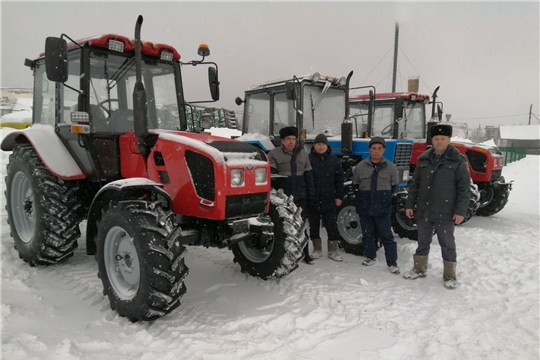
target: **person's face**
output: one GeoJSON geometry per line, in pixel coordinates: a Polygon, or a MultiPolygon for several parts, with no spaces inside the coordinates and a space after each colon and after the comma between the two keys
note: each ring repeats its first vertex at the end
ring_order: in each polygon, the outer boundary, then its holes
{"type": "Polygon", "coordinates": [[[328,146],[326,144],[322,143],[317,143],[315,144],[314,145],[315,151],[319,154],[323,154],[327,152],[328,146]]]}
{"type": "Polygon", "coordinates": [[[382,160],[384,152],[384,148],[382,144],[376,143],[375,142],[369,149],[370,153],[371,161],[378,162],[382,160]]]}
{"type": "Polygon", "coordinates": [[[288,136],[283,139],[281,139],[281,143],[285,149],[289,152],[291,152],[294,150],[296,143],[296,137],[292,135],[290,136],[288,136]]]}
{"type": "Polygon", "coordinates": [[[450,137],[442,135],[437,135],[432,137],[432,142],[434,150],[438,153],[441,153],[445,151],[450,143],[450,137]]]}

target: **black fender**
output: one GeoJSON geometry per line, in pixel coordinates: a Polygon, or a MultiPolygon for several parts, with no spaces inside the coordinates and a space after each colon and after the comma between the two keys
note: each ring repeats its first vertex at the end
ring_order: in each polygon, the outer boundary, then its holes
{"type": "Polygon", "coordinates": [[[94,198],[90,207],[87,218],[86,239],[86,251],[87,255],[95,255],[97,249],[95,241],[97,234],[97,224],[101,217],[103,208],[112,201],[144,198],[154,199],[163,203],[163,206],[168,209],[172,209],[172,200],[167,192],[162,188],[162,184],[157,183],[145,178],[133,178],[120,180],[109,183],[100,189],[94,198]]]}

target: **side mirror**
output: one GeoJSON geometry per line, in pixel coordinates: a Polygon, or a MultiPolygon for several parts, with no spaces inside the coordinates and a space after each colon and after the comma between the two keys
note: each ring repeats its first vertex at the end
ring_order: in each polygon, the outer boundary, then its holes
{"type": "Polygon", "coordinates": [[[219,82],[216,68],[212,67],[208,67],[208,77],[211,96],[214,101],[218,101],[220,97],[219,86],[219,82]]]}
{"type": "Polygon", "coordinates": [[[66,82],[68,79],[67,47],[67,42],[63,39],[55,37],[47,37],[45,45],[45,60],[46,72],[48,80],[55,82],[66,82]]]}
{"type": "Polygon", "coordinates": [[[294,101],[296,97],[295,96],[295,83],[290,81],[285,83],[286,93],[286,99],[288,100],[292,100],[294,101]]]}
{"type": "Polygon", "coordinates": [[[395,120],[404,118],[403,117],[403,99],[397,99],[395,105],[395,120]]]}
{"type": "Polygon", "coordinates": [[[240,98],[241,97],[236,97],[235,101],[236,105],[240,106],[240,105],[245,101],[240,98]]]}
{"type": "Polygon", "coordinates": [[[442,119],[443,114],[443,110],[441,109],[440,105],[437,105],[437,112],[439,121],[443,120],[442,119]]]}

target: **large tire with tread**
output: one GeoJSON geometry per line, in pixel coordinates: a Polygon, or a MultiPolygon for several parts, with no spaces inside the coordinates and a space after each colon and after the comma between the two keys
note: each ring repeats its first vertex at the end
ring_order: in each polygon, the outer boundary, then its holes
{"type": "MultiPolygon", "coordinates": [[[[395,194],[393,201],[392,226],[394,232],[401,238],[407,238],[411,240],[418,240],[418,235],[416,222],[416,218],[410,219],[405,216],[405,207],[408,194],[404,192],[395,194]]],[[[468,221],[476,214],[479,204],[480,194],[478,190],[478,186],[471,181],[471,195],[466,216],[460,225],[461,225],[468,221]]]]}
{"type": "MultiPolygon", "coordinates": [[[[481,191],[480,206],[477,211],[475,215],[482,216],[490,216],[495,214],[499,212],[504,208],[508,201],[511,188],[508,186],[497,186],[493,184],[488,184],[490,185],[484,187],[481,191]]],[[[505,181],[504,177],[501,176],[499,180],[500,182],[504,183],[505,181]]]]}
{"type": "Polygon", "coordinates": [[[67,260],[77,247],[77,240],[80,236],[79,224],[84,217],[81,204],[78,198],[80,186],[79,181],[63,181],[50,173],[36,153],[32,146],[28,145],[16,146],[10,156],[7,166],[6,187],[6,208],[12,237],[20,258],[27,262],[32,266],[56,264],[67,260]]]}
{"type": "Polygon", "coordinates": [[[342,204],[337,209],[337,225],[340,236],[340,247],[347,253],[358,255],[364,255],[364,250],[362,242],[362,233],[359,216],[356,211],[354,201],[354,196],[351,192],[347,192],[343,199],[342,204]]]}
{"type": "Polygon", "coordinates": [[[411,240],[418,240],[418,232],[416,222],[416,218],[409,219],[405,214],[405,207],[408,193],[402,192],[394,195],[393,201],[392,220],[392,228],[395,234],[396,234],[401,238],[407,238],[411,240]]]}
{"type": "Polygon", "coordinates": [[[460,225],[464,224],[465,223],[471,219],[476,213],[479,207],[480,196],[481,196],[477,186],[471,179],[471,195],[468,208],[467,213],[464,219],[460,225]]]}
{"type": "Polygon", "coordinates": [[[97,251],[95,256],[98,264],[98,277],[102,280],[104,294],[108,296],[112,309],[133,322],[154,320],[169,313],[180,305],[180,299],[186,292],[184,280],[189,271],[184,262],[185,248],[174,235],[178,233],[178,226],[173,223],[173,213],[163,208],[160,203],[143,200],[128,200],[112,203],[103,210],[101,218],[98,223],[98,230],[96,239],[97,251]]]}
{"type": "Polygon", "coordinates": [[[298,268],[298,262],[302,260],[304,255],[302,251],[308,239],[304,231],[307,224],[301,219],[301,209],[295,205],[292,198],[285,195],[281,189],[279,190],[272,189],[270,198],[271,202],[269,215],[274,225],[273,232],[273,239],[266,247],[261,248],[248,241],[243,241],[237,244],[233,245],[232,250],[234,257],[234,261],[240,265],[241,271],[262,279],[275,278],[280,278],[290,273],[298,268]]]}

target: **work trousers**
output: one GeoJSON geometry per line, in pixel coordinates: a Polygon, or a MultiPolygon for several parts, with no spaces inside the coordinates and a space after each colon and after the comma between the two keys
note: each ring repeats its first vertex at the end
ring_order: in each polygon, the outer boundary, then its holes
{"type": "Polygon", "coordinates": [[[310,239],[321,239],[320,232],[321,218],[328,235],[328,240],[332,241],[336,241],[340,239],[339,232],[337,226],[337,219],[336,208],[334,207],[328,210],[320,212],[310,212],[309,216],[310,228],[310,239]]]}
{"type": "Polygon", "coordinates": [[[377,249],[376,240],[376,235],[380,238],[383,244],[385,251],[386,263],[392,263],[397,261],[397,245],[394,239],[391,226],[391,215],[375,216],[371,216],[359,215],[363,239],[362,240],[365,256],[370,259],[374,259],[377,257],[376,253],[377,249]]]}
{"type": "Polygon", "coordinates": [[[415,254],[424,256],[429,254],[434,228],[440,245],[443,259],[450,262],[456,262],[457,257],[454,233],[455,226],[453,221],[427,221],[420,219],[417,220],[418,236],[418,246],[415,254]]]}

